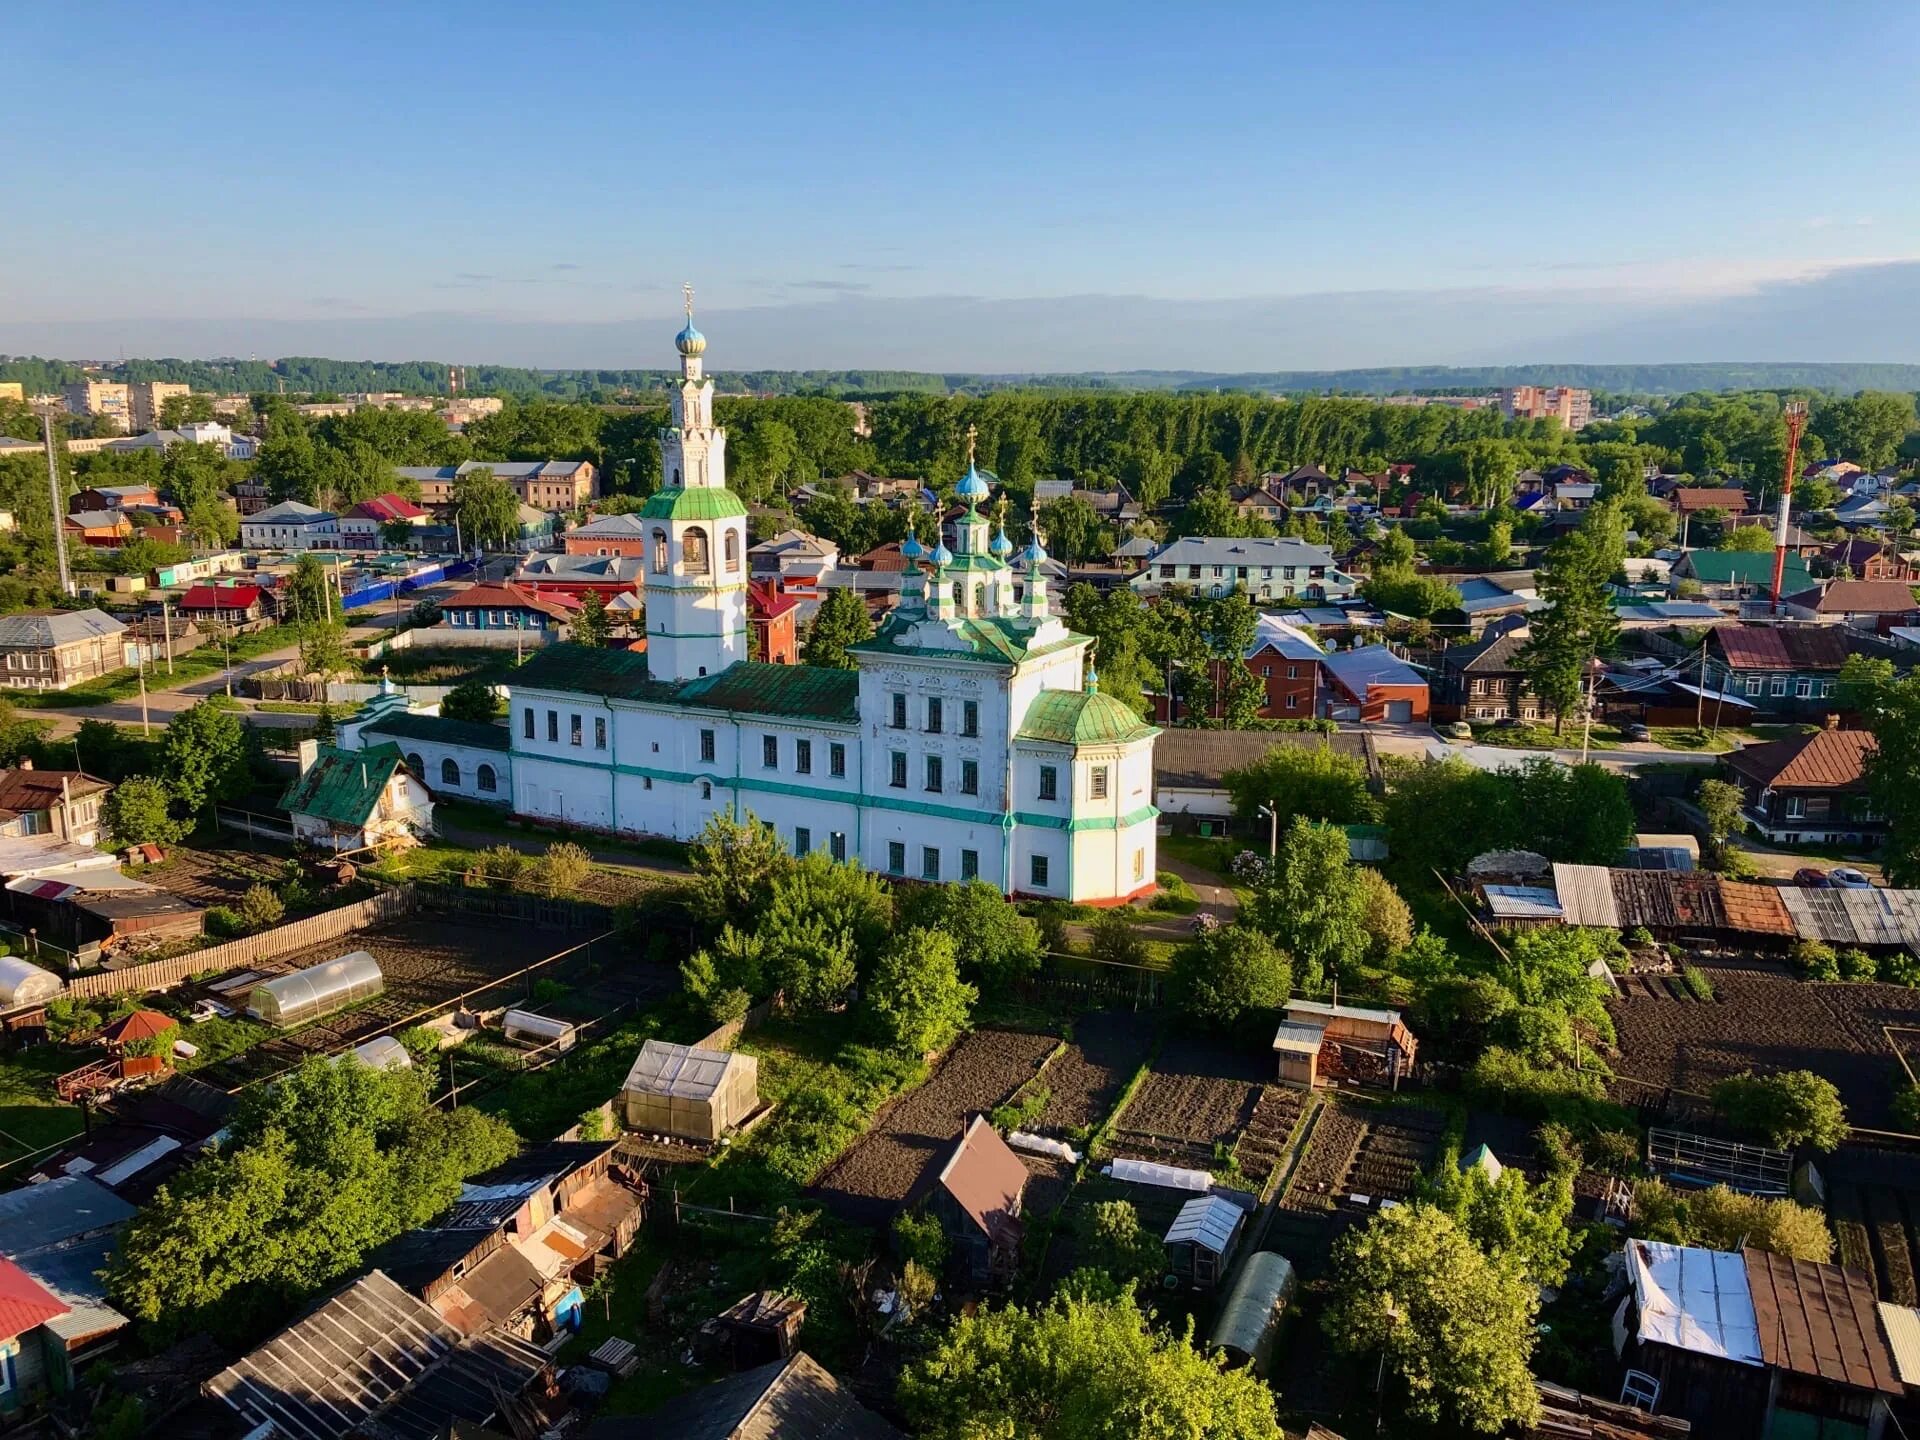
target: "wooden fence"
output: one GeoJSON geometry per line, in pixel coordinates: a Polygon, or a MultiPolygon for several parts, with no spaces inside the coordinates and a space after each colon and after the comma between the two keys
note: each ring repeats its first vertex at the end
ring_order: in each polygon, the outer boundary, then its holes
{"type": "Polygon", "coordinates": [[[157,962],[78,977],[67,982],[66,993],[83,998],[128,992],[142,993],[173,988],[197,973],[235,969],[339,938],[361,928],[404,918],[414,913],[416,904],[412,886],[402,886],[342,907],[226,943],[157,962]]]}
{"type": "Polygon", "coordinates": [[[721,1025],[702,1038],[693,1042],[693,1048],[716,1050],[731,1050],[747,1028],[763,1023],[773,1011],[780,998],[777,994],[749,1008],[743,1015],[721,1025]]]}

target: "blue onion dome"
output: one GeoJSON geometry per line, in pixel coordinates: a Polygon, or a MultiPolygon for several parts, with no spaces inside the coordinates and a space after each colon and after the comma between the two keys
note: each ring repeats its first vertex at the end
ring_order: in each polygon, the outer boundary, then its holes
{"type": "Polygon", "coordinates": [[[952,563],[954,558],[953,554],[942,540],[933,552],[931,558],[933,565],[937,567],[944,567],[952,563]]]}
{"type": "Polygon", "coordinates": [[[707,343],[703,333],[697,331],[690,315],[684,327],[675,337],[676,348],[681,355],[689,357],[703,355],[707,343]]]}
{"type": "Polygon", "coordinates": [[[919,560],[926,552],[911,529],[902,542],[900,549],[902,557],[910,563],[919,560]]]}
{"type": "Polygon", "coordinates": [[[1099,686],[1099,678],[1096,666],[1090,658],[1084,678],[1084,689],[1087,694],[1094,694],[1098,692],[1099,686]]]}
{"type": "Polygon", "coordinates": [[[1003,526],[994,537],[989,546],[991,554],[1003,560],[1012,553],[1014,547],[1007,535],[1003,526]]]}
{"type": "Polygon", "coordinates": [[[1022,553],[1020,558],[1029,568],[1037,567],[1050,559],[1042,544],[1037,531],[1029,544],[1022,553]]]}
{"type": "Polygon", "coordinates": [[[976,466],[970,462],[967,472],[961,479],[956,488],[956,497],[971,507],[977,505],[988,498],[990,493],[987,481],[980,474],[976,466]]]}

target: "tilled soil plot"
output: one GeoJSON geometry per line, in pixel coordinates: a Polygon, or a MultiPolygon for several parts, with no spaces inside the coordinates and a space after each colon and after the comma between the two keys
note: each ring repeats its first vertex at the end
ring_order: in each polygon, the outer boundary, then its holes
{"type": "Polygon", "coordinates": [[[1262,1193],[1271,1174],[1288,1152],[1288,1143],[1297,1124],[1306,1099],[1306,1092],[1294,1087],[1271,1084],[1264,1087],[1245,1131],[1241,1136],[1234,1152],[1247,1186],[1257,1193],[1262,1193]]]}
{"type": "Polygon", "coordinates": [[[1051,1095],[1036,1127],[1043,1133],[1060,1135],[1070,1130],[1090,1128],[1104,1118],[1120,1091],[1149,1054],[1155,1027],[1152,1017],[1135,1012],[1113,1011],[1088,1014],[1075,1020],[1073,1042],[1047,1066],[1043,1082],[1051,1095]]]}
{"type": "Polygon", "coordinates": [[[822,1178],[813,1191],[841,1217],[862,1224],[885,1224],[927,1169],[962,1132],[969,1115],[1003,1104],[1059,1044],[1055,1036],[1016,1031],[986,1030],[969,1033],[956,1044],[926,1082],[882,1111],[872,1128],[822,1178]]]}
{"type": "MultiPolygon", "coordinates": [[[[1615,1070],[1651,1086],[1705,1093],[1719,1080],[1750,1070],[1758,1074],[1805,1068],[1833,1082],[1852,1120],[1867,1127],[1888,1128],[1891,1122],[1888,1105],[1897,1081],[1904,1079],[1883,1026],[1920,1026],[1920,990],[1881,984],[1809,983],[1755,970],[1716,968],[1712,974],[1717,1003],[1686,1003],[1644,996],[1609,999],[1621,1053],[1615,1070]]],[[[1642,1086],[1617,1087],[1618,1098],[1633,1104],[1660,1098],[1642,1086]]]]}
{"type": "Polygon", "coordinates": [[[1231,1145],[1252,1117],[1268,1077],[1267,1058],[1182,1038],[1168,1040],[1117,1124],[1112,1143],[1116,1153],[1129,1154],[1137,1150],[1145,1159],[1176,1158],[1183,1149],[1195,1156],[1210,1156],[1215,1146],[1231,1145]]]}

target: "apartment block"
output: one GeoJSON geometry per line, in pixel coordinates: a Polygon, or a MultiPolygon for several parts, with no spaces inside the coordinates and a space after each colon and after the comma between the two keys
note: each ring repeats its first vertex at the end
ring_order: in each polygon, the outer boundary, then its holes
{"type": "Polygon", "coordinates": [[[162,423],[161,417],[165,402],[172,397],[189,395],[191,386],[183,383],[155,381],[132,382],[126,387],[129,395],[131,423],[135,430],[144,432],[159,429],[162,423]]]}
{"type": "Polygon", "coordinates": [[[130,417],[129,387],[123,383],[92,380],[77,382],[64,387],[63,399],[69,413],[81,417],[105,416],[117,422],[118,428],[124,431],[128,428],[130,417]]]}
{"type": "Polygon", "coordinates": [[[1503,387],[1497,396],[1505,418],[1529,420],[1556,417],[1567,430],[1574,431],[1582,428],[1592,420],[1592,398],[1590,390],[1567,387],[1527,386],[1503,387]]]}

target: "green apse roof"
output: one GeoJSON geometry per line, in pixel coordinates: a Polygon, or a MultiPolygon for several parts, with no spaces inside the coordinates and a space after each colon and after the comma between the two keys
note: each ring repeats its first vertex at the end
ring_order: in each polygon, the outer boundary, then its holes
{"type": "Polygon", "coordinates": [[[391,776],[406,763],[398,746],[389,742],[357,751],[346,751],[330,746],[321,748],[312,766],[294,780],[281,799],[281,809],[344,825],[363,825],[374,810],[391,776]]]}
{"type": "Polygon", "coordinates": [[[649,498],[641,511],[643,518],[683,521],[712,520],[744,517],[747,513],[744,503],[729,490],[722,488],[699,487],[662,489],[649,498]]]}
{"type": "Polygon", "coordinates": [[[687,706],[719,710],[856,722],[859,674],[855,671],[808,665],[787,665],[745,661],[733,664],[719,674],[694,680],[680,687],[677,702],[687,706]]]}
{"type": "Polygon", "coordinates": [[[655,680],[649,675],[645,653],[630,650],[588,647],[574,644],[557,644],[541,650],[512,672],[507,680],[510,690],[525,688],[585,693],[624,699],[671,699],[675,687],[655,680]]]}
{"type": "Polygon", "coordinates": [[[968,650],[960,651],[919,647],[911,643],[911,630],[925,618],[917,614],[908,616],[895,611],[882,621],[872,638],[846,647],[853,652],[880,655],[897,655],[903,652],[937,660],[968,659],[1007,664],[1087,643],[1087,637],[1069,632],[1067,638],[1036,646],[1031,643],[1037,623],[1013,617],[979,617],[941,622],[968,644],[968,650]]]}
{"type": "Polygon", "coordinates": [[[1123,744],[1159,733],[1122,702],[1105,694],[1062,690],[1043,691],[1028,709],[1017,738],[1072,745],[1123,744]]]}

